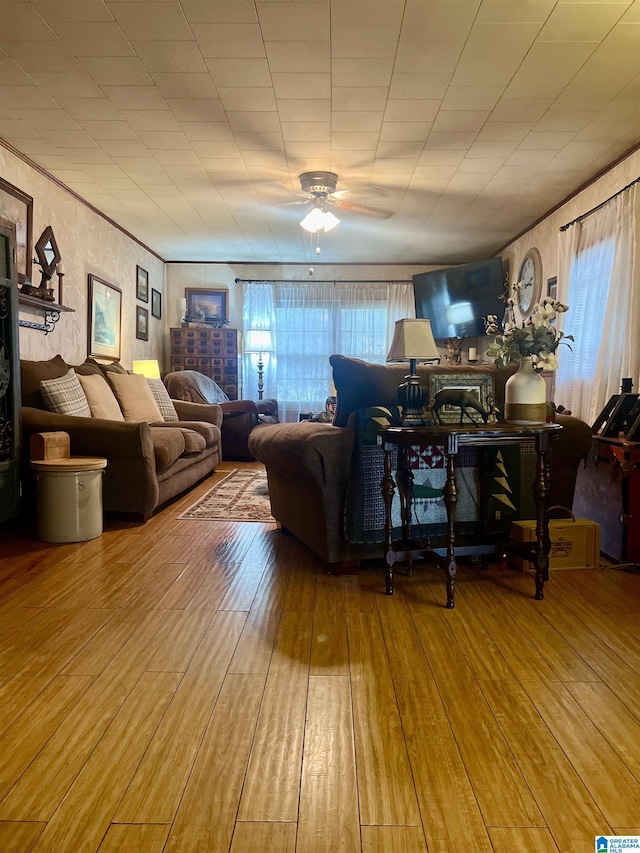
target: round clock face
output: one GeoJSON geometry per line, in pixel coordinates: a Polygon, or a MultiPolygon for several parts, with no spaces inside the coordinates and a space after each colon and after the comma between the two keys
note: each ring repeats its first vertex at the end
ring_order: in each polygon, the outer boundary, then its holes
{"type": "Polygon", "coordinates": [[[526,318],[531,312],[539,293],[541,281],[541,274],[539,268],[537,250],[530,250],[525,257],[520,268],[519,279],[520,287],[516,296],[517,305],[522,316],[526,318]]]}

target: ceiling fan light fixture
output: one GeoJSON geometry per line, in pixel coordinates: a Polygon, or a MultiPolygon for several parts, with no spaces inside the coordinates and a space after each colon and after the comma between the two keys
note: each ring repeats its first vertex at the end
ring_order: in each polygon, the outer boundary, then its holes
{"type": "Polygon", "coordinates": [[[334,228],[339,224],[340,220],[331,213],[323,211],[320,207],[314,207],[303,219],[300,223],[301,227],[312,234],[322,230],[326,232],[334,228]]]}

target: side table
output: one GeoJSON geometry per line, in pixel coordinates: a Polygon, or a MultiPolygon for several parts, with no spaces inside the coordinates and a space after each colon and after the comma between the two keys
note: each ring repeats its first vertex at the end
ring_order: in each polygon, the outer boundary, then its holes
{"type": "MultiPolygon", "coordinates": [[[[551,443],[558,439],[562,425],[552,423],[524,427],[507,424],[448,426],[389,427],[380,431],[384,455],[384,473],[381,486],[385,509],[385,536],[386,594],[393,595],[393,567],[396,560],[407,560],[411,575],[413,557],[431,555],[439,566],[444,567],[447,575],[447,609],[455,606],[455,579],[457,571],[456,554],[481,553],[477,546],[471,545],[456,550],[455,523],[455,512],[458,496],[456,469],[459,448],[463,446],[492,446],[519,444],[534,439],[537,456],[536,475],[532,485],[536,509],[536,537],[533,543],[512,544],[510,548],[535,566],[535,599],[542,600],[544,582],[548,577],[550,546],[548,516],[551,475],[550,451],[551,443]],[[431,445],[443,446],[446,466],[446,479],[443,493],[447,518],[446,549],[431,548],[430,541],[423,547],[413,547],[410,540],[410,525],[413,497],[413,476],[408,463],[408,448],[414,447],[424,448],[431,445]],[[397,548],[393,541],[392,505],[396,485],[392,476],[390,451],[392,447],[398,447],[398,487],[400,499],[402,541],[397,548]]],[[[489,550],[495,554],[496,542],[489,550]]],[[[484,545],[481,551],[487,554],[487,549],[484,545]]]]}

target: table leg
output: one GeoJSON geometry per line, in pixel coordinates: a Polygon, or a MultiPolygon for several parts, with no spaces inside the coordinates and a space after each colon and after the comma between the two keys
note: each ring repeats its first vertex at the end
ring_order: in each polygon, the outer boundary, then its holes
{"type": "Polygon", "coordinates": [[[446,566],[447,578],[447,601],[446,606],[449,610],[455,607],[455,579],[457,572],[457,563],[455,557],[455,525],[454,527],[456,505],[458,500],[458,492],[456,478],[455,461],[458,451],[457,436],[448,436],[447,445],[445,449],[446,463],[446,480],[443,493],[447,517],[447,562],[446,566]]]}
{"type": "Polygon", "coordinates": [[[411,577],[413,573],[413,560],[411,554],[411,521],[414,477],[409,462],[409,449],[403,446],[398,449],[399,456],[398,489],[400,497],[403,543],[403,547],[407,555],[406,559],[407,569],[406,574],[411,577]]]}
{"type": "Polygon", "coordinates": [[[385,510],[385,552],[386,574],[386,595],[393,595],[393,566],[395,559],[393,543],[392,503],[395,489],[394,482],[391,472],[391,467],[390,452],[385,447],[384,452],[384,472],[381,484],[381,490],[383,498],[385,510]]]}
{"type": "Polygon", "coordinates": [[[536,474],[533,487],[536,511],[536,520],[535,571],[535,599],[542,600],[544,596],[543,588],[545,580],[548,580],[549,558],[551,543],[549,532],[549,499],[551,483],[551,471],[549,438],[546,433],[539,433],[536,438],[537,461],[536,474]]]}

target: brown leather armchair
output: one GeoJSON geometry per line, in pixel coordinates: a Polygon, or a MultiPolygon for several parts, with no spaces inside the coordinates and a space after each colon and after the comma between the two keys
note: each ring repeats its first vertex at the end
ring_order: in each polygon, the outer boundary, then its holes
{"type": "Polygon", "coordinates": [[[255,402],[251,400],[230,401],[228,397],[215,381],[197,371],[191,370],[171,372],[163,378],[171,399],[203,403],[217,403],[223,411],[222,434],[222,459],[232,459],[251,460],[255,458],[248,448],[248,437],[252,430],[261,424],[279,423],[278,403],[274,398],[255,402]]]}

